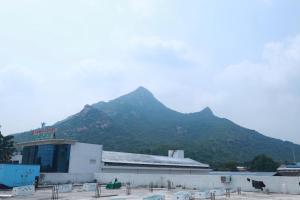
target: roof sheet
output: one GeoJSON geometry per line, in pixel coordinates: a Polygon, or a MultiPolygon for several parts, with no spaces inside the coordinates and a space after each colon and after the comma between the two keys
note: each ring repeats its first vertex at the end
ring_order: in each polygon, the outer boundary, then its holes
{"type": "Polygon", "coordinates": [[[209,168],[209,165],[198,162],[189,158],[176,158],[165,156],[149,155],[145,154],[141,154],[127,153],[121,152],[103,151],[102,158],[103,162],[119,163],[130,164],[143,164],[147,165],[174,166],[198,167],[205,168],[209,168]]]}

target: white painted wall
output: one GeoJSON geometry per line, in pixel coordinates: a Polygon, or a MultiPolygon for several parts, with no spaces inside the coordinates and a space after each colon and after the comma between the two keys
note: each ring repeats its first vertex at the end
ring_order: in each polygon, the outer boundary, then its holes
{"type": "Polygon", "coordinates": [[[81,183],[92,182],[94,179],[94,174],[92,173],[41,173],[40,177],[39,178],[39,184],[46,184],[44,185],[53,184],[58,184],[75,183],[81,183]]]}
{"type": "Polygon", "coordinates": [[[102,145],[90,144],[84,143],[80,143],[76,142],[76,143],[71,145],[70,156],[69,169],[69,173],[92,173],[99,172],[101,171],[102,151],[102,145]]]}
{"type": "Polygon", "coordinates": [[[184,158],[184,150],[169,150],[168,153],[168,157],[180,158],[184,158]]]}
{"type": "Polygon", "coordinates": [[[106,183],[111,181],[115,178],[124,183],[130,182],[133,187],[142,186],[148,186],[152,182],[154,185],[167,187],[167,180],[171,181],[174,186],[184,186],[191,189],[196,188],[200,190],[205,190],[215,188],[230,188],[234,190],[238,187],[242,187],[242,191],[260,191],[252,187],[252,181],[248,182],[246,178],[250,178],[251,180],[262,181],[265,183],[267,189],[271,192],[277,193],[300,194],[300,177],[291,177],[269,176],[252,176],[236,175],[232,176],[232,182],[229,184],[225,184],[221,183],[221,175],[189,175],[167,174],[147,174],[125,173],[95,173],[95,179],[102,183],[106,183]]]}

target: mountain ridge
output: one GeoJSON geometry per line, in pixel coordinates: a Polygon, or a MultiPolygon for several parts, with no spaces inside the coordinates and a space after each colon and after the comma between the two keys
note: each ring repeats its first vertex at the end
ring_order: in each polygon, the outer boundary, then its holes
{"type": "MultiPolygon", "coordinates": [[[[207,162],[211,164],[219,162],[234,161],[242,162],[250,160],[255,156],[262,153],[270,156],[278,161],[289,161],[293,160],[291,152],[295,150],[295,154],[300,156],[300,146],[293,143],[265,136],[257,131],[245,128],[236,124],[228,119],[217,117],[208,106],[199,112],[187,113],[183,113],[175,111],[169,108],[156,99],[150,91],[143,87],[139,87],[134,91],[107,102],[101,101],[91,105],[85,105],[81,111],[61,121],[59,121],[51,126],[57,129],[57,138],[69,138],[84,142],[103,144],[105,150],[122,151],[136,153],[149,153],[163,155],[170,149],[184,149],[187,156],[202,162],[207,162]]],[[[15,135],[16,141],[24,141],[33,139],[29,131],[15,135]]]]}

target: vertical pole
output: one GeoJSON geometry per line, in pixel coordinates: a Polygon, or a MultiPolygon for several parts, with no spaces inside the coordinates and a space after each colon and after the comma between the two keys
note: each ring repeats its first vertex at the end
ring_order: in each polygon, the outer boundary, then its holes
{"type": "Polygon", "coordinates": [[[95,192],[95,196],[96,198],[100,198],[101,192],[101,185],[97,183],[95,192]]]}
{"type": "Polygon", "coordinates": [[[149,191],[152,192],[153,192],[153,185],[152,181],[149,185],[149,191]]]}
{"type": "Polygon", "coordinates": [[[226,188],[226,197],[230,197],[230,189],[228,188],[226,188]]]}
{"type": "Polygon", "coordinates": [[[51,200],[57,200],[58,198],[58,187],[59,186],[55,185],[52,187],[52,191],[51,200]]]}
{"type": "Polygon", "coordinates": [[[130,183],[129,181],[126,185],[126,194],[129,195],[131,194],[131,190],[130,183]]]}
{"type": "Polygon", "coordinates": [[[238,187],[237,190],[238,195],[241,195],[241,187],[238,187]]]}
{"type": "Polygon", "coordinates": [[[56,199],[58,199],[58,191],[59,193],[58,189],[59,191],[59,186],[57,184],[56,189],[56,199]]]}
{"type": "Polygon", "coordinates": [[[215,193],[213,192],[209,194],[211,194],[211,195],[210,199],[213,200],[215,200],[215,193]]]}
{"type": "Polygon", "coordinates": [[[171,190],[172,189],[172,185],[170,180],[167,181],[168,185],[168,190],[171,190]]]}

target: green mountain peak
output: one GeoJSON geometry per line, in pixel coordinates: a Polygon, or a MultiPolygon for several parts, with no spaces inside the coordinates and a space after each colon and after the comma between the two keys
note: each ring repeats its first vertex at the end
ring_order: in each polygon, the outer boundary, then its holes
{"type": "MultiPolygon", "coordinates": [[[[87,105],[79,112],[63,120],[56,123],[52,126],[57,130],[56,136],[59,138],[69,138],[84,142],[102,144],[105,150],[111,150],[138,153],[165,154],[168,149],[184,149],[187,156],[194,159],[211,164],[229,161],[235,161],[242,162],[252,160],[256,155],[265,154],[278,161],[288,161],[293,160],[290,148],[295,150],[296,159],[300,160],[300,147],[299,145],[265,136],[257,132],[240,126],[227,119],[218,117],[213,114],[212,110],[208,107],[199,112],[185,114],[170,109],[157,100],[151,92],[143,87],[139,87],[134,91],[107,102],[102,101],[91,105],[87,105]]],[[[30,131],[15,135],[16,141],[25,141],[33,139],[30,131]]]]}

